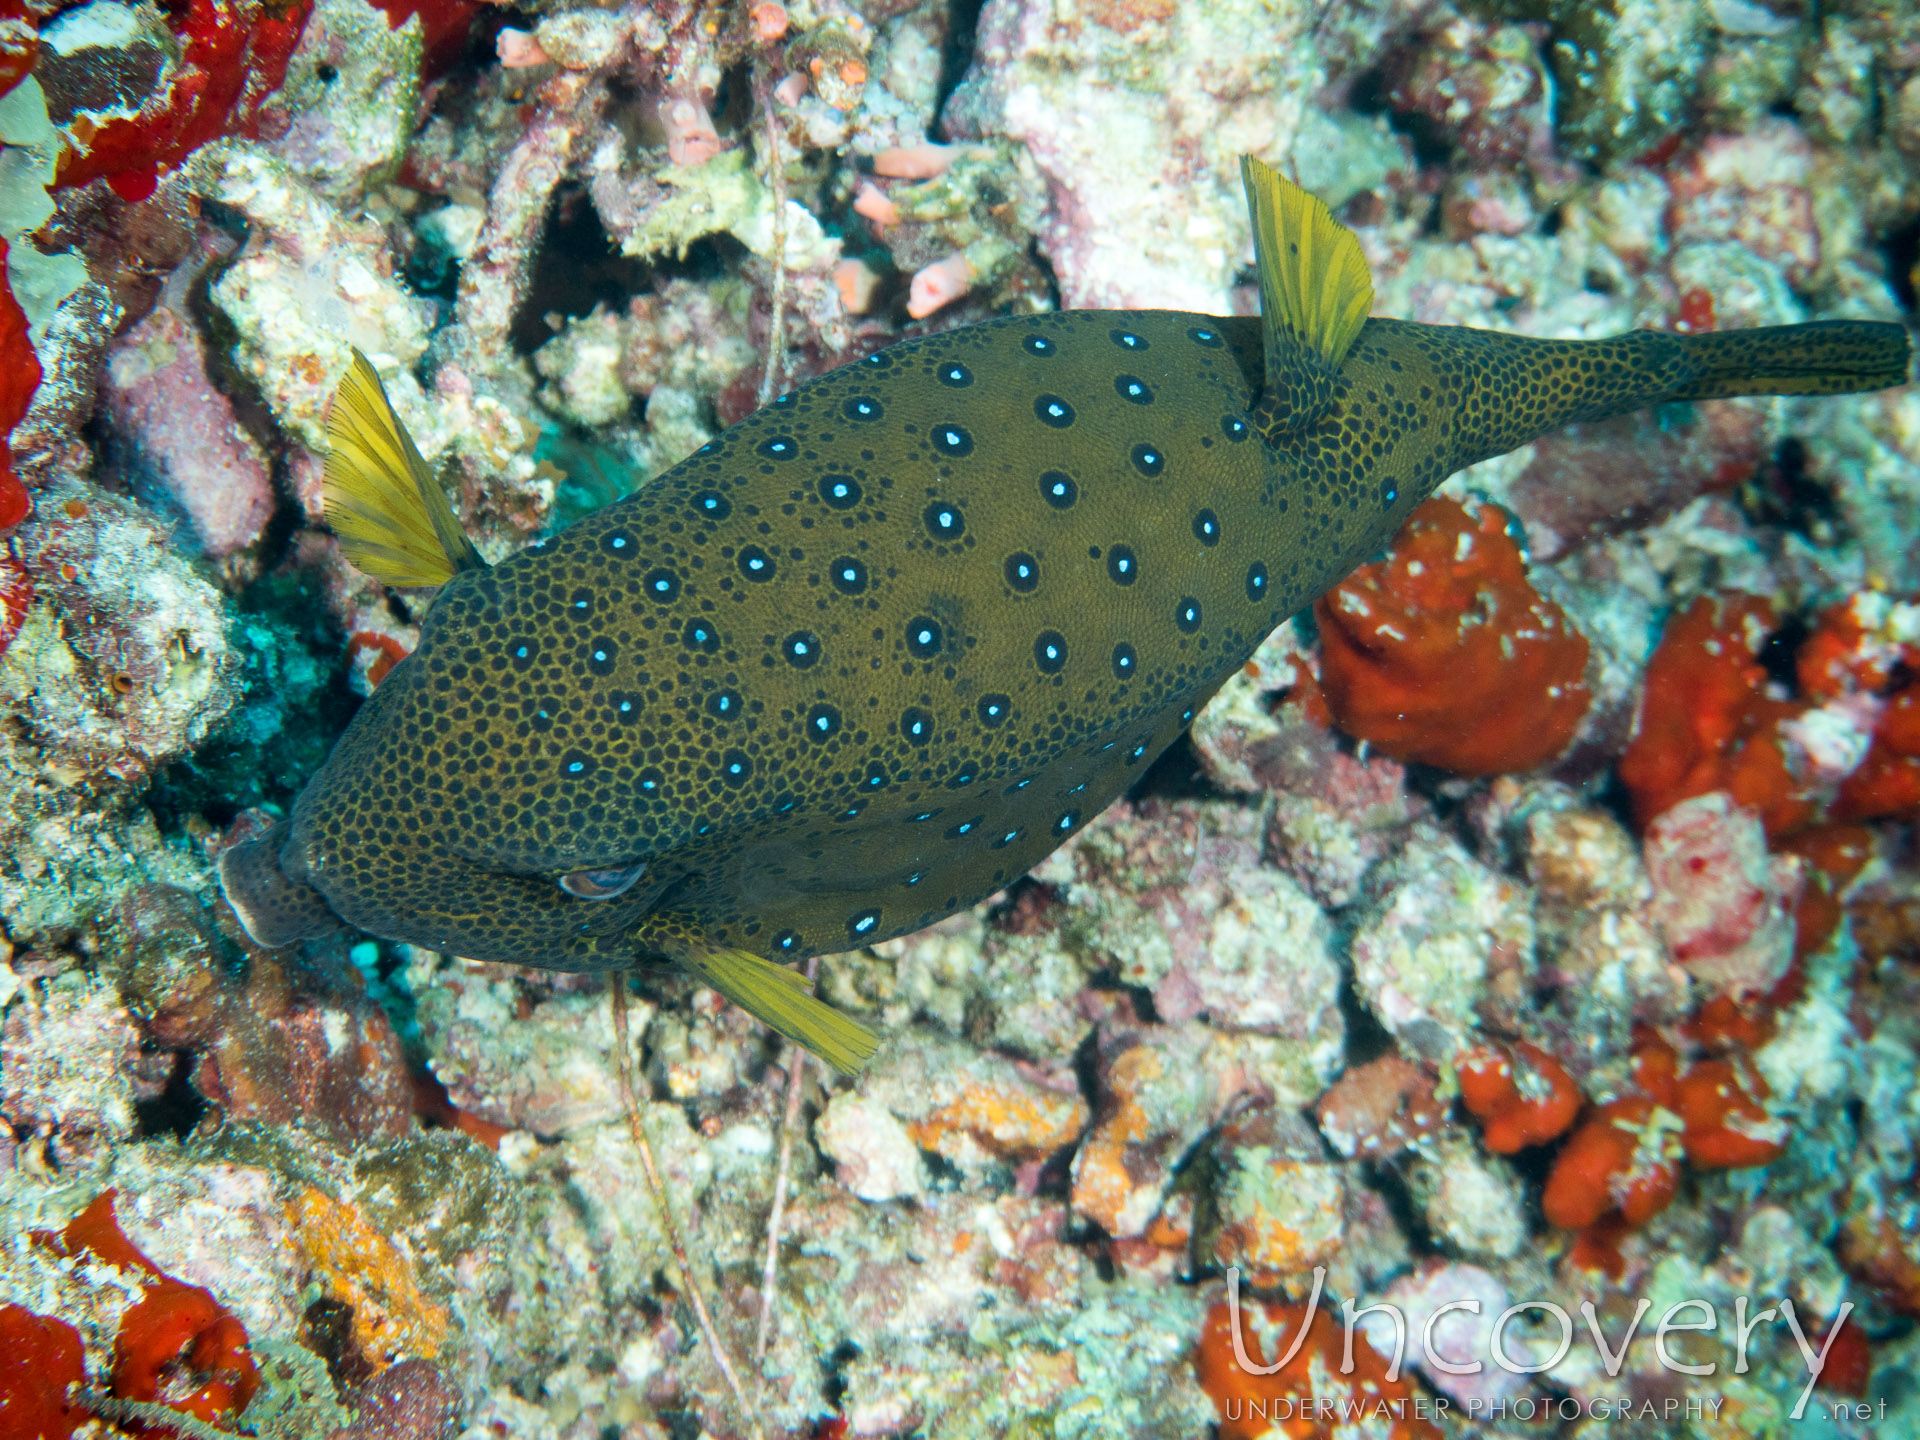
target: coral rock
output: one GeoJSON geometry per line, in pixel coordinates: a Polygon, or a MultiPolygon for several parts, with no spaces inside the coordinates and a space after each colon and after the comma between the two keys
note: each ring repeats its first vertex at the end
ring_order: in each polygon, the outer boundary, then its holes
{"type": "Polygon", "coordinates": [[[1487,1260],[1510,1260],[1532,1243],[1526,1195],[1520,1179],[1506,1160],[1486,1153],[1461,1135],[1436,1141],[1429,1154],[1416,1154],[1408,1169],[1408,1187],[1433,1237],[1450,1253],[1487,1260]]]}
{"type": "Polygon", "coordinates": [[[1207,1247],[1219,1265],[1239,1265],[1252,1285],[1297,1287],[1303,1273],[1330,1260],[1346,1240],[1347,1183],[1341,1167],[1327,1162],[1311,1129],[1294,1114],[1261,1109],[1225,1125],[1214,1147],[1219,1176],[1211,1197],[1212,1213],[1205,1229],[1207,1247]]]}
{"type": "Polygon", "coordinates": [[[1249,244],[1234,156],[1232,115],[1248,107],[1263,117],[1259,150],[1285,154],[1303,122],[1317,61],[1311,14],[1302,6],[1224,10],[1197,0],[1102,5],[1081,24],[1062,28],[1045,0],[993,0],[980,13],[973,68],[947,106],[946,126],[958,138],[1002,135],[1026,143],[1052,191],[1052,206],[1040,229],[1040,246],[1054,267],[1064,307],[1163,307],[1227,314],[1234,269],[1249,244]],[[1144,26],[1160,43],[1143,48],[1131,33],[1144,26]],[[1182,224],[1169,228],[1162,219],[1177,213],[1182,224]]]}
{"type": "Polygon", "coordinates": [[[1388,100],[1397,112],[1419,116],[1432,127],[1436,137],[1461,147],[1472,159],[1476,169],[1516,162],[1541,149],[1547,122],[1546,83],[1535,38],[1519,25],[1485,27],[1465,18],[1454,18],[1438,29],[1421,34],[1394,51],[1387,62],[1388,100]]]}
{"type": "Polygon", "coordinates": [[[386,14],[390,26],[398,31],[414,15],[420,18],[424,51],[424,72],[427,78],[438,76],[458,62],[466,48],[468,31],[475,17],[482,9],[481,0],[382,0],[380,7],[386,14]]]}
{"type": "Polygon", "coordinates": [[[1631,835],[1609,812],[1585,808],[1541,808],[1530,813],[1525,822],[1525,867],[1541,910],[1553,912],[1562,923],[1600,909],[1636,909],[1649,899],[1653,889],[1631,835]]]}
{"type": "MultiPolygon", "coordinates": [[[[491,1123],[547,1136],[559,1136],[613,1120],[621,1115],[610,1014],[604,988],[596,983],[583,990],[524,984],[511,967],[434,957],[416,950],[405,977],[417,997],[416,1014],[430,1067],[459,1111],[491,1123]]],[[[641,1040],[652,1017],[651,1007],[637,1005],[630,1030],[629,1063],[636,1067],[644,1062],[641,1040]]]]}
{"type": "Polygon", "coordinates": [[[81,1159],[113,1139],[128,1139],[136,1130],[135,1102],[139,1036],[118,996],[81,970],[71,970],[35,987],[23,1001],[7,1009],[0,1031],[0,1114],[12,1125],[53,1136],[60,1158],[70,1161],[81,1159]]]}
{"type": "Polygon", "coordinates": [[[1404,765],[1380,753],[1359,758],[1343,749],[1330,731],[1312,657],[1305,652],[1292,625],[1284,625],[1270,635],[1250,661],[1225,684],[1194,721],[1190,738],[1210,779],[1223,790],[1269,795],[1272,812],[1265,845],[1275,864],[1306,886],[1324,906],[1341,907],[1356,899],[1367,871],[1401,842],[1421,803],[1407,794],[1404,765]]]}
{"type": "Polygon", "coordinates": [[[963,1136],[997,1154],[1017,1158],[1041,1158],[1073,1142],[1085,1127],[1089,1112],[1080,1097],[1036,1097],[1028,1093],[974,1086],[967,1089],[961,1096],[909,1127],[909,1135],[919,1147],[946,1154],[954,1138],[963,1136]]]}
{"type": "Polygon", "coordinates": [[[815,1139],[823,1153],[835,1162],[841,1182],[859,1199],[878,1202],[919,1194],[925,1185],[918,1150],[910,1133],[884,1106],[858,1095],[835,1096],[815,1126],[815,1139]]]}
{"type": "Polygon", "coordinates": [[[287,1206],[287,1219],[298,1246],[330,1294],[352,1307],[354,1338],[362,1353],[380,1369],[407,1355],[432,1360],[446,1342],[449,1319],[447,1309],[424,1294],[413,1262],[359,1207],[309,1186],[287,1206]]]}
{"type": "Polygon", "coordinates": [[[1229,677],[1192,722],[1188,735],[1210,781],[1222,790],[1240,794],[1258,794],[1270,788],[1289,788],[1316,768],[1311,763],[1299,766],[1301,776],[1277,774],[1274,768],[1283,755],[1289,720],[1299,707],[1284,704],[1314,681],[1315,663],[1308,646],[1301,641],[1294,625],[1285,623],[1270,633],[1244,665],[1229,677]]]}
{"type": "Polygon", "coordinates": [[[533,33],[535,46],[551,61],[571,70],[601,70],[615,60],[633,28],[617,14],[588,9],[570,11],[544,17],[533,33]]]}
{"type": "Polygon", "coordinates": [[[597,308],[591,315],[570,321],[564,331],[535,352],[535,367],[548,382],[540,398],[552,410],[579,425],[592,428],[611,424],[627,415],[633,398],[622,383],[622,358],[626,348],[626,322],[597,308]]]}
{"type": "Polygon", "coordinates": [[[201,194],[237,211],[251,223],[253,240],[214,281],[209,296],[238,332],[233,361],[253,381],[279,423],[310,450],[325,453],[325,409],[355,346],[388,367],[388,394],[429,461],[447,445],[446,417],[430,408],[410,374],[396,374],[424,353],[431,308],[396,282],[382,230],[370,221],[349,218],[279,161],[259,149],[230,142],[209,153],[195,171],[201,194]]]}
{"type": "Polygon", "coordinates": [[[232,1120],[308,1121],[344,1139],[406,1135],[412,1128],[411,1088],[399,1038],[385,1014],[336,969],[290,963],[290,957],[255,946],[242,932],[223,903],[207,908],[201,898],[169,887],[130,888],[112,921],[122,990],[156,1044],[196,1055],[192,1078],[200,1094],[232,1120]]]}
{"type": "Polygon", "coordinates": [[[445,1440],[454,1432],[462,1408],[460,1394],[438,1368],[423,1358],[409,1358],[393,1364],[380,1373],[351,1387],[344,1398],[354,1413],[353,1422],[337,1433],[331,1440],[445,1440]]]}
{"type": "Polygon", "coordinates": [[[198,335],[174,312],[162,306],[122,337],[110,353],[105,378],[108,415],[129,452],[129,464],[138,494],[177,506],[186,516],[204,554],[217,560],[255,545],[273,514],[276,500],[267,458],[238,420],[227,397],[210,384],[198,335]]]}
{"type": "Polygon", "coordinates": [[[352,202],[392,174],[405,150],[419,103],[422,33],[419,24],[392,24],[386,12],[365,0],[313,0],[312,10],[286,72],[284,85],[264,107],[262,133],[275,135],[271,149],[331,199],[352,202]]]}
{"type": "Polygon", "coordinates": [[[1035,876],[1061,888],[1068,932],[1130,983],[1152,988],[1160,1018],[1177,1023],[1204,1014],[1221,1026],[1272,1033],[1300,1043],[1331,1074],[1339,1039],[1338,974],[1330,952],[1331,933],[1323,914],[1297,881],[1259,865],[1259,814],[1240,806],[1182,804],[1171,812],[1151,803],[1136,810],[1124,804],[1113,807],[1071,846],[1036,869],[1035,876]]]}
{"type": "Polygon", "coordinates": [[[15,545],[41,596],[65,614],[36,635],[38,608],[5,658],[16,676],[2,687],[21,694],[25,723],[44,747],[81,769],[132,781],[206,737],[236,702],[239,661],[231,646],[222,597],[167,546],[162,529],[139,508],[101,494],[67,492],[18,534],[15,545]]]}
{"type": "Polygon", "coordinates": [[[1596,537],[1642,526],[1676,511],[1703,493],[1725,490],[1755,475],[1770,448],[1774,433],[1764,406],[1734,401],[1706,401],[1677,416],[1638,414],[1605,421],[1570,425],[1541,438],[1505,495],[1523,522],[1535,560],[1554,560],[1596,537]]]}
{"type": "MultiPolygon", "coordinates": [[[[1397,1279],[1374,1302],[1391,1306],[1404,1321],[1407,1363],[1423,1371],[1435,1388],[1463,1405],[1484,1410],[1488,1404],[1512,1397],[1523,1388],[1524,1378],[1499,1365],[1487,1365],[1496,1320],[1511,1301],[1507,1289],[1491,1272],[1468,1264],[1432,1265],[1397,1279]],[[1453,1305],[1458,1301],[1472,1302],[1472,1309],[1453,1305]]],[[[1399,1336],[1392,1316],[1378,1313],[1364,1316],[1359,1327],[1380,1353],[1392,1354],[1399,1336]]],[[[1502,1344],[1524,1357],[1525,1347],[1510,1328],[1502,1337],[1502,1344]]]]}
{"type": "Polygon", "coordinates": [[[1601,3],[1564,3],[1560,0],[1518,0],[1510,8],[1531,18],[1553,18],[1554,33],[1548,52],[1562,98],[1556,118],[1563,145],[1577,158],[1603,160],[1630,157],[1648,150],[1686,122],[1699,87],[1711,38],[1707,7],[1676,0],[1605,0],[1601,3]]]}
{"type": "Polygon", "coordinates": [[[1438,1065],[1475,1041],[1479,1010],[1492,982],[1511,970],[1523,973],[1533,965],[1534,927],[1522,888],[1478,864],[1450,839],[1420,825],[1403,854],[1383,867],[1381,896],[1360,921],[1349,948],[1362,1001],[1411,1053],[1438,1065]]]}
{"type": "Polygon", "coordinates": [[[1074,1209],[1118,1238],[1142,1235],[1160,1207],[1176,1164],[1211,1122],[1216,1110],[1216,1095],[1202,1066],[1196,1063],[1205,1040],[1191,1027],[1134,1035],[1118,1032],[1104,1038],[1114,1049],[1102,1067],[1097,1122],[1075,1155],[1072,1168],[1074,1209]]]}
{"type": "Polygon", "coordinates": [[[1675,245],[1702,240],[1730,241],[1782,267],[1794,285],[1805,287],[1821,263],[1820,234],[1814,216],[1811,189],[1811,148],[1803,131],[1791,121],[1771,117],[1741,135],[1712,137],[1668,172],[1673,198],[1669,216],[1675,245]]]}

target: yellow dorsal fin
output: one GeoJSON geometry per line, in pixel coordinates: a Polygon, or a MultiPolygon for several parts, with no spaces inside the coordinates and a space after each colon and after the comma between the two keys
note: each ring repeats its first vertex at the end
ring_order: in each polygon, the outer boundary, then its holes
{"type": "Polygon", "coordinates": [[[352,362],[335,393],[328,416],[329,451],[324,462],[323,509],[349,562],[372,578],[396,587],[441,585],[460,570],[485,565],[462,530],[441,487],[390,404],[375,368],[361,352],[354,348],[352,362]]]}
{"type": "Polygon", "coordinates": [[[1333,218],[1325,204],[1253,156],[1241,156],[1242,175],[1252,215],[1262,307],[1270,335],[1276,323],[1284,325],[1331,367],[1337,368],[1360,333],[1372,307],[1373,287],[1370,272],[1355,234],[1333,218]]]}
{"type": "Polygon", "coordinates": [[[869,1030],[811,994],[804,975],[745,951],[715,948],[697,944],[688,946],[680,956],[684,964],[717,991],[779,1033],[800,1044],[843,1073],[852,1074],[860,1070],[876,1051],[878,1040],[869,1030]]]}

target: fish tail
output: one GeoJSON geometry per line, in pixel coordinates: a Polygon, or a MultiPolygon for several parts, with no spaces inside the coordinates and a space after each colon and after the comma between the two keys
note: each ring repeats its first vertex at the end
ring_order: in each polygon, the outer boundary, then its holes
{"type": "Polygon", "coordinates": [[[1862,392],[1907,382],[1912,348],[1906,327],[1889,322],[1826,321],[1676,337],[1694,374],[1668,394],[1671,400],[1690,400],[1755,395],[1823,395],[1862,392]]]}
{"type": "Polygon", "coordinates": [[[1908,378],[1909,340],[1904,326],[1881,322],[1835,321],[1690,335],[1647,330],[1593,340],[1552,340],[1460,327],[1429,327],[1374,320],[1383,344],[1400,355],[1409,374],[1418,367],[1458,393],[1446,473],[1516,448],[1567,424],[1595,422],[1663,403],[1749,395],[1851,393],[1904,383],[1908,378]]]}

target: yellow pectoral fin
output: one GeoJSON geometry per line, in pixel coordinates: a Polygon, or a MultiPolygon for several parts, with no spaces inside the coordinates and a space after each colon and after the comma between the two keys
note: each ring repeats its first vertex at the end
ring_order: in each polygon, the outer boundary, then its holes
{"type": "Polygon", "coordinates": [[[462,569],[479,567],[484,563],[462,531],[445,494],[390,404],[376,370],[363,354],[354,349],[352,363],[336,391],[328,416],[328,449],[323,472],[324,511],[350,563],[371,577],[390,585],[421,586],[442,584],[462,569]]]}
{"type": "Polygon", "coordinates": [[[708,985],[779,1033],[805,1047],[843,1073],[856,1074],[873,1055],[879,1043],[875,1034],[812,995],[804,975],[744,951],[688,946],[678,957],[708,985]]]}

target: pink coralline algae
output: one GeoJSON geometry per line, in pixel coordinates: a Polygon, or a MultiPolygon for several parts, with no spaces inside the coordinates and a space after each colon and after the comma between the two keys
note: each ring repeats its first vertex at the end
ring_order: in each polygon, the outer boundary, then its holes
{"type": "Polygon", "coordinates": [[[1692,413],[1651,424],[1640,416],[1569,426],[1535,443],[1532,457],[1508,493],[1516,512],[1524,518],[1529,546],[1536,560],[1552,560],[1598,537],[1641,526],[1671,513],[1703,493],[1725,490],[1755,476],[1765,458],[1769,436],[1764,410],[1747,402],[1711,401],[1692,407],[1692,413]]]}
{"type": "Polygon", "coordinates": [[[1794,908],[1803,883],[1800,864],[1794,857],[1769,855],[1759,817],[1735,805],[1724,792],[1714,792],[1673,805],[1648,826],[1645,841],[1646,864],[1655,888],[1652,913],[1676,959],[1714,987],[1737,995],[1769,990],[1785,975],[1794,953],[1794,908]]]}
{"type": "Polygon", "coordinates": [[[184,512],[203,553],[218,560],[255,545],[274,511],[276,499],[266,455],[238,419],[228,398],[209,382],[199,335],[173,311],[161,306],[119,340],[110,353],[105,374],[108,412],[116,433],[128,450],[128,470],[136,486],[184,512]]]}
{"type": "Polygon", "coordinates": [[[1791,283],[1802,287],[1812,279],[1823,258],[1810,187],[1812,151],[1802,130],[1785,119],[1771,119],[1740,135],[1711,137],[1676,162],[1668,171],[1672,197],[1667,219],[1676,245],[1705,240],[1732,241],[1779,266],[1791,283]]]}

